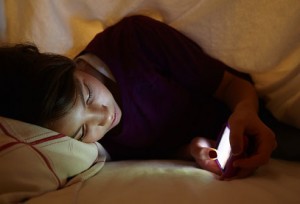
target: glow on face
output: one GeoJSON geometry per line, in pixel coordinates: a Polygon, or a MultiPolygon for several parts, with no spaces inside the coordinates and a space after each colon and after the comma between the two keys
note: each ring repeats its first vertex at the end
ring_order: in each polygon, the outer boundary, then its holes
{"type": "Polygon", "coordinates": [[[67,114],[61,118],[51,123],[48,128],[53,130],[64,134],[87,143],[94,142],[99,140],[110,130],[117,125],[120,121],[121,115],[121,111],[119,107],[111,93],[101,81],[101,79],[99,79],[90,74],[83,71],[77,70],[75,73],[75,80],[78,86],[78,92],[75,103],[71,110],[67,114]]]}

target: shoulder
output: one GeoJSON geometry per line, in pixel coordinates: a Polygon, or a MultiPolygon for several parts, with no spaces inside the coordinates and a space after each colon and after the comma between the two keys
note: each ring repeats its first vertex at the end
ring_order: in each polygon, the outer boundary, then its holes
{"type": "Polygon", "coordinates": [[[163,22],[160,21],[150,17],[141,15],[132,15],[134,16],[129,16],[122,19],[120,21],[113,25],[107,28],[109,30],[118,30],[124,32],[136,32],[142,30],[146,30],[149,32],[156,30],[163,27],[168,28],[169,26],[163,22]]]}
{"type": "Polygon", "coordinates": [[[119,22],[122,23],[137,23],[137,24],[146,22],[149,23],[149,22],[152,23],[165,24],[153,18],[147,16],[141,15],[131,15],[133,16],[128,16],[124,18],[119,22]]]}

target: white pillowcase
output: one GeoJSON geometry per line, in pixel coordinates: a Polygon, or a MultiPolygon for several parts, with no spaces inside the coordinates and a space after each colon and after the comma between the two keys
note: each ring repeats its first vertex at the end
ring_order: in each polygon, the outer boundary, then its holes
{"type": "Polygon", "coordinates": [[[0,116],[0,178],[1,182],[0,189],[0,203],[17,203],[50,191],[58,189],[86,179],[92,176],[101,169],[105,161],[105,155],[102,155],[101,150],[103,148],[100,144],[92,143],[89,144],[80,142],[74,139],[44,128],[34,125],[6,118],[0,116]]]}

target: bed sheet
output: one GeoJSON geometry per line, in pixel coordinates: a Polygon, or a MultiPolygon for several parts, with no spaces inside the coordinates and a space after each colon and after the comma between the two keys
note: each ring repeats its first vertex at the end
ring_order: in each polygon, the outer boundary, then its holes
{"type": "Polygon", "coordinates": [[[57,191],[49,193],[39,197],[31,199],[27,204],[78,203],[113,204],[117,203],[128,204],[136,203],[151,204],[159,204],[172,203],[176,204],[197,203],[228,203],[235,204],[239,203],[250,204],[256,203],[271,204],[296,204],[300,202],[300,164],[291,162],[276,160],[271,160],[269,164],[260,169],[251,177],[243,180],[225,181],[216,180],[213,175],[196,167],[193,163],[180,161],[155,160],[151,161],[132,161],[108,162],[98,174],[85,182],[57,191]]]}

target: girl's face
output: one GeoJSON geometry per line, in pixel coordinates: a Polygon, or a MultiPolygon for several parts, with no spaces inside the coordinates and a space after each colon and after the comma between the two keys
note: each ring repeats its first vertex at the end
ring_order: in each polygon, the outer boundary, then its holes
{"type": "Polygon", "coordinates": [[[75,70],[75,79],[78,84],[79,90],[77,91],[77,95],[75,103],[71,110],[64,116],[48,125],[48,128],[58,132],[72,137],[87,143],[95,142],[102,138],[107,132],[117,125],[120,121],[121,115],[121,111],[119,107],[111,93],[102,82],[98,75],[98,77],[86,72],[79,70],[75,70]]]}

